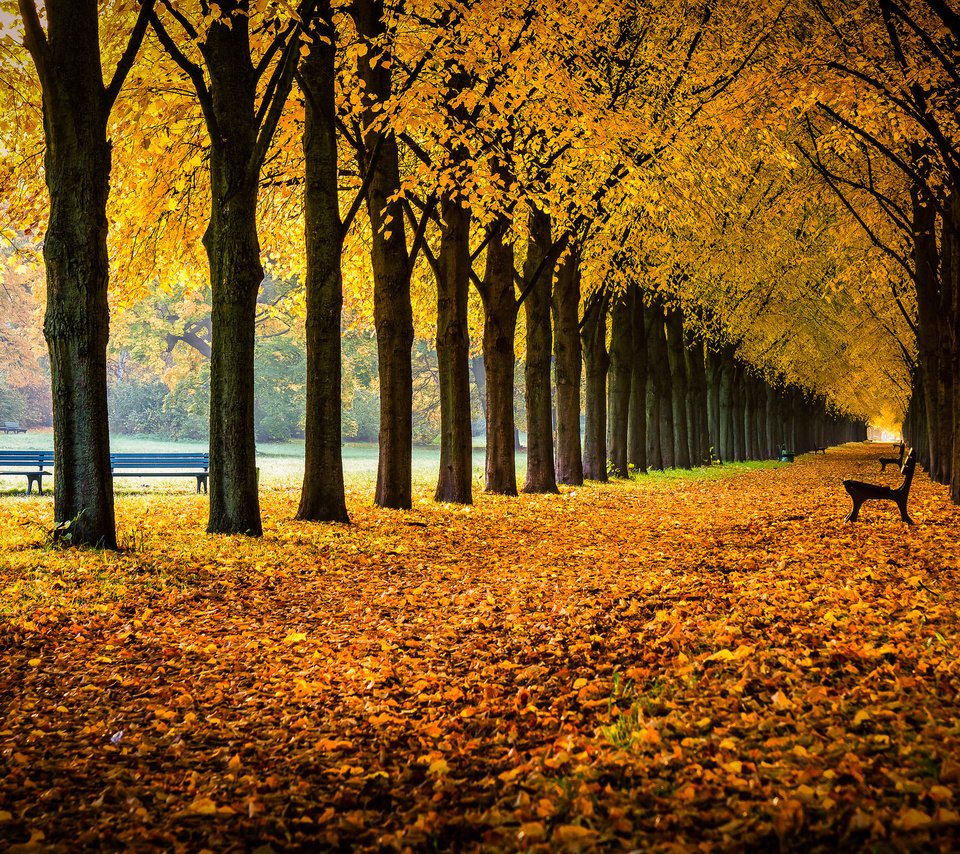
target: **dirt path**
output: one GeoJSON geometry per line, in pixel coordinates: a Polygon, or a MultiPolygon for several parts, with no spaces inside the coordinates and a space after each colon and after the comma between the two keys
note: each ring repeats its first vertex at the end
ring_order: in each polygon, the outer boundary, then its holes
{"type": "Polygon", "coordinates": [[[722,849],[955,849],[960,842],[960,710],[958,706],[958,510],[920,473],[910,501],[913,528],[902,525],[892,504],[867,503],[856,526],[841,521],[850,506],[839,480],[848,475],[896,485],[896,473],[879,474],[878,449],[854,445],[774,469],[659,491],[635,484],[583,488],[552,497],[482,498],[470,509],[420,503],[410,514],[380,511],[353,501],[351,528],[290,522],[295,496],[287,491],[265,494],[266,535],[262,542],[200,535],[203,498],[123,500],[121,530],[134,549],[120,556],[37,549],[37,527],[48,508],[16,499],[0,500],[0,526],[6,533],[0,588],[10,617],[0,628],[0,839],[36,850],[306,848],[634,848],[707,845],[722,849]]]}

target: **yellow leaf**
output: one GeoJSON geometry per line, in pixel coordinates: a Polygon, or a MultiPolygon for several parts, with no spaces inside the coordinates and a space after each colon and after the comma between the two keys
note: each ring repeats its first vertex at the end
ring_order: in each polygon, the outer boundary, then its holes
{"type": "Polygon", "coordinates": [[[731,660],[733,657],[733,653],[728,649],[721,649],[708,657],[705,661],[722,661],[731,660]]]}
{"type": "Polygon", "coordinates": [[[594,830],[576,825],[560,825],[553,831],[553,840],[557,842],[563,843],[582,842],[596,835],[594,830]]]}
{"type": "Polygon", "coordinates": [[[238,773],[241,768],[242,764],[239,755],[234,755],[229,761],[227,767],[229,772],[234,773],[238,773]]]}
{"type": "Polygon", "coordinates": [[[908,830],[912,830],[927,825],[933,820],[924,812],[915,808],[908,808],[901,813],[896,823],[901,829],[908,830]]]}
{"type": "Polygon", "coordinates": [[[28,661],[28,664],[33,667],[34,667],[38,666],[41,662],[41,658],[33,658],[28,661]]]}
{"type": "Polygon", "coordinates": [[[865,709],[861,709],[855,714],[853,722],[854,726],[858,726],[870,718],[870,710],[863,708],[865,709]]]}
{"type": "Polygon", "coordinates": [[[446,775],[449,771],[449,766],[445,759],[439,758],[432,761],[428,767],[427,774],[431,775],[442,776],[446,775]]]}
{"type": "Polygon", "coordinates": [[[292,632],[284,639],[283,643],[288,644],[292,644],[301,642],[307,639],[306,633],[298,632],[292,632]]]}
{"type": "Polygon", "coordinates": [[[217,806],[215,802],[208,798],[198,795],[188,807],[188,811],[193,814],[210,816],[217,814],[217,806]]]}

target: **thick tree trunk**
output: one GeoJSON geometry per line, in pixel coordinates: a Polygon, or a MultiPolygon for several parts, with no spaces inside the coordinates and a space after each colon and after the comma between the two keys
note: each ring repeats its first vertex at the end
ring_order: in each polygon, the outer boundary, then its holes
{"type": "Polygon", "coordinates": [[[735,434],[734,421],[734,384],[736,379],[737,367],[734,355],[730,348],[724,348],[721,355],[719,391],[720,445],[720,455],[722,460],[729,462],[736,460],[735,434]]]}
{"type": "Polygon", "coordinates": [[[582,357],[579,327],[580,277],[578,252],[574,249],[565,258],[558,268],[552,306],[555,330],[554,357],[556,384],[556,445],[556,474],[558,482],[569,485],[582,485],[584,477],[580,429],[582,357]]]}
{"type": "Polygon", "coordinates": [[[647,332],[648,358],[653,381],[654,405],[657,415],[656,421],[651,420],[647,429],[658,431],[661,463],[663,468],[675,468],[675,428],[673,412],[672,385],[665,325],[666,321],[662,306],[656,303],[651,305],[647,313],[647,332]]]}
{"type": "Polygon", "coordinates": [[[940,321],[940,298],[937,279],[938,257],[936,239],[936,208],[920,187],[911,188],[914,244],[913,248],[916,282],[918,333],[917,338],[918,353],[928,434],[927,441],[929,457],[928,472],[933,480],[938,480],[941,462],[941,402],[938,396],[940,321]]]}
{"type": "Polygon", "coordinates": [[[667,350],[671,381],[671,404],[673,416],[673,443],[674,463],[676,467],[689,469],[691,465],[689,424],[687,412],[688,384],[684,351],[683,322],[681,309],[671,309],[666,314],[667,350]]]}
{"type": "Polygon", "coordinates": [[[586,383],[585,390],[585,428],[583,462],[585,479],[603,482],[608,480],[606,464],[607,459],[606,436],[606,390],[609,359],[606,347],[606,323],[607,301],[604,295],[596,293],[587,305],[582,332],[582,347],[585,364],[586,383]]]}
{"type": "Polygon", "coordinates": [[[441,416],[440,465],[435,501],[472,504],[472,440],[469,385],[469,337],[467,325],[467,308],[471,265],[469,240],[471,216],[469,209],[462,206],[459,200],[446,198],[442,206],[441,215],[443,221],[438,262],[438,281],[437,346],[441,416]]]}
{"type": "Polygon", "coordinates": [[[208,113],[210,144],[211,215],[203,240],[210,266],[212,314],[212,351],[210,373],[210,505],[208,533],[241,533],[258,536],[262,533],[258,495],[254,430],[254,349],[257,294],[263,277],[257,228],[257,203],[259,179],[258,136],[262,128],[257,106],[257,81],[251,58],[247,17],[241,14],[212,23],[206,35],[204,51],[210,83],[210,102],[208,113]]]}
{"type": "Polygon", "coordinates": [[[551,360],[552,350],[551,305],[553,264],[543,262],[551,248],[551,224],[549,215],[535,209],[530,215],[530,233],[523,277],[525,288],[529,287],[524,302],[526,329],[525,395],[527,424],[527,470],[523,492],[528,493],[557,493],[553,448],[551,384],[551,360]]]}
{"type": "Polygon", "coordinates": [[[611,339],[609,364],[607,416],[608,442],[607,453],[612,465],[612,474],[617,477],[628,478],[628,432],[629,410],[632,376],[632,310],[626,295],[622,295],[614,299],[611,308],[611,339]]]}
{"type": "Polygon", "coordinates": [[[111,149],[106,133],[110,107],[104,90],[100,57],[97,3],[91,0],[47,4],[48,33],[45,41],[31,3],[26,43],[36,61],[42,87],[45,140],[45,177],[50,196],[49,222],[43,248],[47,279],[47,299],[44,332],[49,350],[52,387],[54,440],[54,538],[60,542],[116,549],[115,524],[107,412],[106,353],[109,332],[107,226],[106,206],[109,192],[111,149]]]}
{"type": "Polygon", "coordinates": [[[630,291],[631,330],[633,345],[628,434],[628,461],[638,472],[647,473],[647,423],[646,404],[648,364],[643,299],[639,288],[635,283],[630,291]]]}
{"type": "Polygon", "coordinates": [[[366,199],[371,228],[371,259],[374,283],[374,321],[377,337],[380,390],[380,427],[378,472],[375,503],[385,508],[409,509],[412,501],[412,374],[411,353],[414,336],[410,288],[411,269],[403,225],[403,211],[399,200],[400,186],[399,153],[396,137],[392,131],[381,129],[380,113],[371,109],[388,101],[392,93],[392,64],[381,47],[385,30],[383,0],[356,0],[351,9],[359,34],[369,45],[366,53],[358,59],[358,69],[369,99],[364,115],[366,161],[364,168],[373,170],[366,199]]]}
{"type": "Polygon", "coordinates": [[[515,354],[514,350],[518,309],[514,285],[514,246],[503,242],[503,228],[495,224],[493,235],[488,243],[484,287],[484,322],[483,355],[486,378],[486,435],[485,488],[487,492],[509,495],[517,495],[515,449],[518,441],[514,413],[515,354]]]}
{"type": "Polygon", "coordinates": [[[349,522],[345,501],[341,445],[341,320],[343,297],[341,268],[343,232],[339,209],[335,87],[335,33],[327,4],[322,20],[313,29],[309,52],[301,67],[301,82],[306,91],[303,145],[305,164],[304,192],[306,267],[305,287],[306,303],[306,403],[304,477],[297,519],[312,521],[349,522]]]}
{"type": "Polygon", "coordinates": [[[695,465],[710,464],[710,443],[708,421],[707,382],[704,346],[701,338],[693,337],[688,340],[685,350],[686,367],[689,379],[688,404],[688,413],[692,416],[690,421],[691,439],[691,463],[695,465]]]}
{"type": "Polygon", "coordinates": [[[738,360],[734,362],[735,367],[732,388],[733,422],[733,459],[739,462],[746,461],[745,432],[745,373],[744,366],[738,360]]]}
{"type": "Polygon", "coordinates": [[[721,428],[720,395],[722,368],[722,360],[719,354],[711,348],[705,347],[707,394],[708,449],[712,459],[717,459],[722,463],[723,459],[721,452],[721,428]]]}

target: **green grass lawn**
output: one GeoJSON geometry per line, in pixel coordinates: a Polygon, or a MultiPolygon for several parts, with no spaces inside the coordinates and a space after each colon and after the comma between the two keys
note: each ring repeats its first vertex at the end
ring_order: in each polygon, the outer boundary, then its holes
{"type": "MultiPolygon", "coordinates": [[[[302,479],[304,446],[302,439],[279,443],[258,443],[257,457],[262,486],[266,488],[287,489],[299,486],[302,479]]],[[[770,461],[744,463],[728,463],[723,466],[701,467],[690,470],[672,469],[634,476],[621,484],[636,483],[650,488],[717,479],[750,470],[785,465],[770,461]]],[[[349,489],[373,489],[376,480],[378,449],[376,443],[344,443],[342,451],[345,482],[349,489]]],[[[206,441],[176,441],[153,437],[111,436],[111,450],[120,452],[207,451],[206,441]]],[[[118,478],[116,486],[118,493],[153,491],[192,492],[195,487],[191,478],[118,478]]],[[[435,481],[439,464],[439,446],[418,446],[413,448],[412,472],[415,486],[430,487],[435,481]]],[[[0,449],[23,449],[50,450],[53,444],[52,430],[32,430],[26,434],[0,435],[0,449]]],[[[8,476],[0,478],[0,494],[15,494],[25,489],[25,476],[8,476]]],[[[475,486],[479,490],[483,487],[484,449],[476,446],[473,456],[475,486]]],[[[521,451],[516,454],[518,482],[521,486],[526,468],[526,453],[521,451]]],[[[52,486],[51,480],[45,486],[52,486]]]]}

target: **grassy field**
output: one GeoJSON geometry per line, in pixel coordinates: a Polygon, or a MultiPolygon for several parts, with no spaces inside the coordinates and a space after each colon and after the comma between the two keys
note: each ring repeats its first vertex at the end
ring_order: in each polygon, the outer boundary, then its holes
{"type": "MultiPolygon", "coordinates": [[[[283,443],[258,443],[258,463],[263,489],[287,489],[298,487],[302,480],[304,448],[302,439],[283,443]]],[[[672,469],[632,478],[649,488],[681,482],[703,482],[731,476],[746,471],[780,465],[772,461],[766,462],[736,463],[690,470],[672,469]]],[[[378,449],[376,443],[345,443],[342,452],[345,482],[348,489],[360,491],[373,488],[376,480],[378,449]]],[[[128,436],[112,436],[111,449],[117,452],[207,451],[207,443],[202,441],[176,441],[154,437],[128,436]]],[[[194,488],[192,479],[182,478],[117,479],[117,493],[164,492],[191,492],[194,488]]],[[[434,484],[439,464],[439,446],[415,446],[413,450],[413,477],[415,485],[421,489],[428,489],[434,484]]],[[[28,434],[0,435],[0,449],[53,449],[52,430],[31,430],[28,434]]],[[[15,494],[25,489],[25,478],[21,476],[0,477],[0,494],[15,494]]],[[[475,487],[479,490],[483,488],[484,447],[475,447],[473,457],[475,487]]],[[[522,485],[526,467],[526,453],[521,451],[516,454],[518,483],[522,485]]]]}

